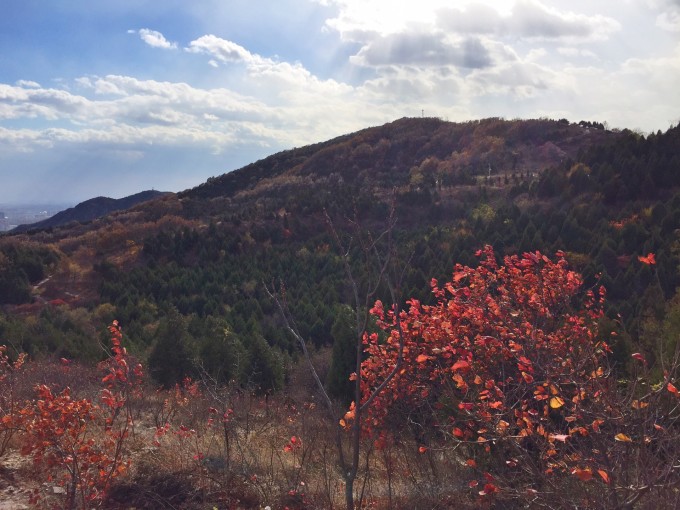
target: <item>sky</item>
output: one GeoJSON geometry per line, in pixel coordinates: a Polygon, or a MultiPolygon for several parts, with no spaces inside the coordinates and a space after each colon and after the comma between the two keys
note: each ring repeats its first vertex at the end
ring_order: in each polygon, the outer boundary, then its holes
{"type": "Polygon", "coordinates": [[[509,119],[546,117],[606,122],[609,127],[662,132],[680,121],[680,0],[475,0],[162,0],[3,0],[0,18],[0,203],[76,203],[99,195],[118,198],[144,190],[180,191],[279,151],[302,146],[405,117],[437,117],[454,122],[495,116],[509,119]]]}

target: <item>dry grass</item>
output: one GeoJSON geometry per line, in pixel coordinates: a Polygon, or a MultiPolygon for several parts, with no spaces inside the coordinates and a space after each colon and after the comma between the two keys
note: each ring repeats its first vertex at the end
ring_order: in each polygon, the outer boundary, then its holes
{"type": "MultiPolygon", "coordinates": [[[[327,410],[304,400],[304,393],[297,384],[295,393],[264,397],[236,388],[215,388],[187,385],[168,391],[157,391],[149,387],[132,405],[134,428],[125,443],[126,454],[132,459],[128,475],[115,479],[100,507],[112,509],[201,509],[208,508],[249,509],[344,509],[344,484],[337,468],[333,423],[328,419],[327,410]]],[[[364,443],[361,470],[355,484],[357,508],[386,509],[437,509],[475,507],[461,463],[451,459],[443,452],[430,451],[421,455],[414,439],[402,436],[398,442],[380,450],[369,439],[364,443]]],[[[97,371],[74,365],[49,364],[27,370],[16,390],[27,399],[34,384],[41,383],[56,388],[69,386],[77,397],[97,400],[100,387],[97,371]]],[[[45,484],[46,471],[24,459],[22,465],[8,463],[8,458],[17,459],[18,437],[12,446],[11,457],[2,458],[3,478],[22,489],[15,499],[26,501],[32,490],[40,490],[43,508],[59,507],[61,495],[53,492],[54,483],[45,484]]]]}

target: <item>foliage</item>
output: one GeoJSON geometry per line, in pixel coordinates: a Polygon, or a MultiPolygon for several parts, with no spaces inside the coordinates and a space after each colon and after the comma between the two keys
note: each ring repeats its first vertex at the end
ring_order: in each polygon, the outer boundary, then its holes
{"type": "MultiPolygon", "coordinates": [[[[122,337],[118,324],[114,322],[110,328],[111,338],[111,355],[100,365],[105,374],[101,381],[105,387],[100,391],[101,406],[86,398],[75,398],[68,387],[56,392],[44,383],[36,386],[36,398],[16,414],[24,430],[22,454],[31,456],[35,464],[49,473],[50,479],[66,487],[65,508],[87,508],[103,499],[113,480],[127,471],[130,465],[128,454],[124,447],[130,431],[134,426],[130,404],[133,397],[138,396],[143,376],[141,365],[134,363],[121,343],[122,337]]],[[[62,360],[65,365],[69,364],[68,360],[62,360]]]]}
{"type": "Polygon", "coordinates": [[[0,304],[17,304],[31,302],[31,284],[36,284],[45,277],[47,268],[54,266],[58,260],[57,254],[51,249],[33,243],[4,242],[0,244],[0,304]]]}
{"type": "Polygon", "coordinates": [[[0,459],[5,454],[12,438],[20,430],[21,422],[19,418],[18,411],[21,405],[15,391],[17,380],[26,361],[26,355],[22,353],[12,362],[7,354],[7,347],[4,345],[0,345],[0,459]]]}
{"type": "MultiPolygon", "coordinates": [[[[363,430],[384,442],[384,432],[395,434],[410,427],[425,454],[430,447],[471,456],[467,463],[475,474],[468,485],[485,497],[514,498],[531,502],[550,500],[558,507],[553,488],[571,476],[584,483],[596,477],[606,486],[607,505],[629,508],[653,487],[672,487],[678,478],[677,467],[667,461],[678,434],[671,432],[679,421],[677,391],[671,381],[677,375],[678,359],[666,367],[661,383],[652,386],[648,370],[640,385],[633,381],[623,391],[612,381],[607,365],[608,345],[599,337],[597,325],[603,314],[604,288],[596,294],[588,290],[580,300],[582,281],[578,274],[569,270],[561,252],[555,262],[538,252],[506,257],[500,266],[490,246],[477,254],[483,258],[477,269],[456,264],[451,280],[441,286],[433,279],[431,288],[438,303],[428,306],[411,299],[409,310],[396,314],[377,303],[372,310],[385,334],[364,334],[366,357],[361,367],[364,401],[400,360],[403,340],[403,367],[375,399],[363,430]]],[[[598,497],[585,486],[578,495],[591,505],[598,497]]],[[[349,422],[354,416],[354,403],[343,420],[349,422]]],[[[644,357],[637,352],[632,357],[647,366],[644,357]]]]}
{"type": "Polygon", "coordinates": [[[156,381],[166,388],[170,388],[177,382],[192,374],[194,369],[192,360],[193,355],[185,319],[178,312],[175,308],[171,308],[166,318],[163,319],[156,333],[156,343],[149,356],[148,363],[150,372],[156,381]]]}

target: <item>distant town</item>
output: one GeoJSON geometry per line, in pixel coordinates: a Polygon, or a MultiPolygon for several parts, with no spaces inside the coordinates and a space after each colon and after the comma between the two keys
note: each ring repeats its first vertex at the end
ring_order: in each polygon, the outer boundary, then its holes
{"type": "Polygon", "coordinates": [[[29,224],[46,219],[65,209],[72,206],[74,204],[0,204],[0,232],[5,232],[10,230],[21,224],[29,224]]]}

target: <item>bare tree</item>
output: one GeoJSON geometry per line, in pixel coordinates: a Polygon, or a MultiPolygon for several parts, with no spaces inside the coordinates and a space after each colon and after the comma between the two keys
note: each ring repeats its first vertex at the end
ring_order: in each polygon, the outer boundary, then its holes
{"type": "Polygon", "coordinates": [[[392,235],[395,227],[394,207],[392,206],[386,227],[379,235],[375,236],[369,230],[362,227],[355,213],[355,219],[350,222],[350,235],[343,242],[327,212],[325,212],[326,223],[340,253],[346,280],[351,290],[352,303],[355,325],[355,374],[353,391],[354,405],[354,418],[349,424],[349,434],[341,424],[341,419],[346,413],[335,405],[312,363],[306,339],[301,335],[287,301],[284,286],[266,288],[266,292],[277,305],[286,327],[298,342],[327,409],[335,431],[335,442],[339,468],[345,483],[345,500],[347,510],[355,510],[355,485],[360,465],[362,422],[368,408],[400,369],[402,364],[404,341],[399,320],[400,307],[397,284],[401,279],[401,271],[396,259],[392,235]],[[361,367],[363,351],[363,339],[369,325],[371,308],[380,289],[387,289],[396,318],[399,335],[399,352],[396,362],[386,377],[367,397],[362,400],[362,382],[361,367]],[[357,251],[363,265],[364,275],[360,282],[353,267],[352,253],[357,251]]]}

